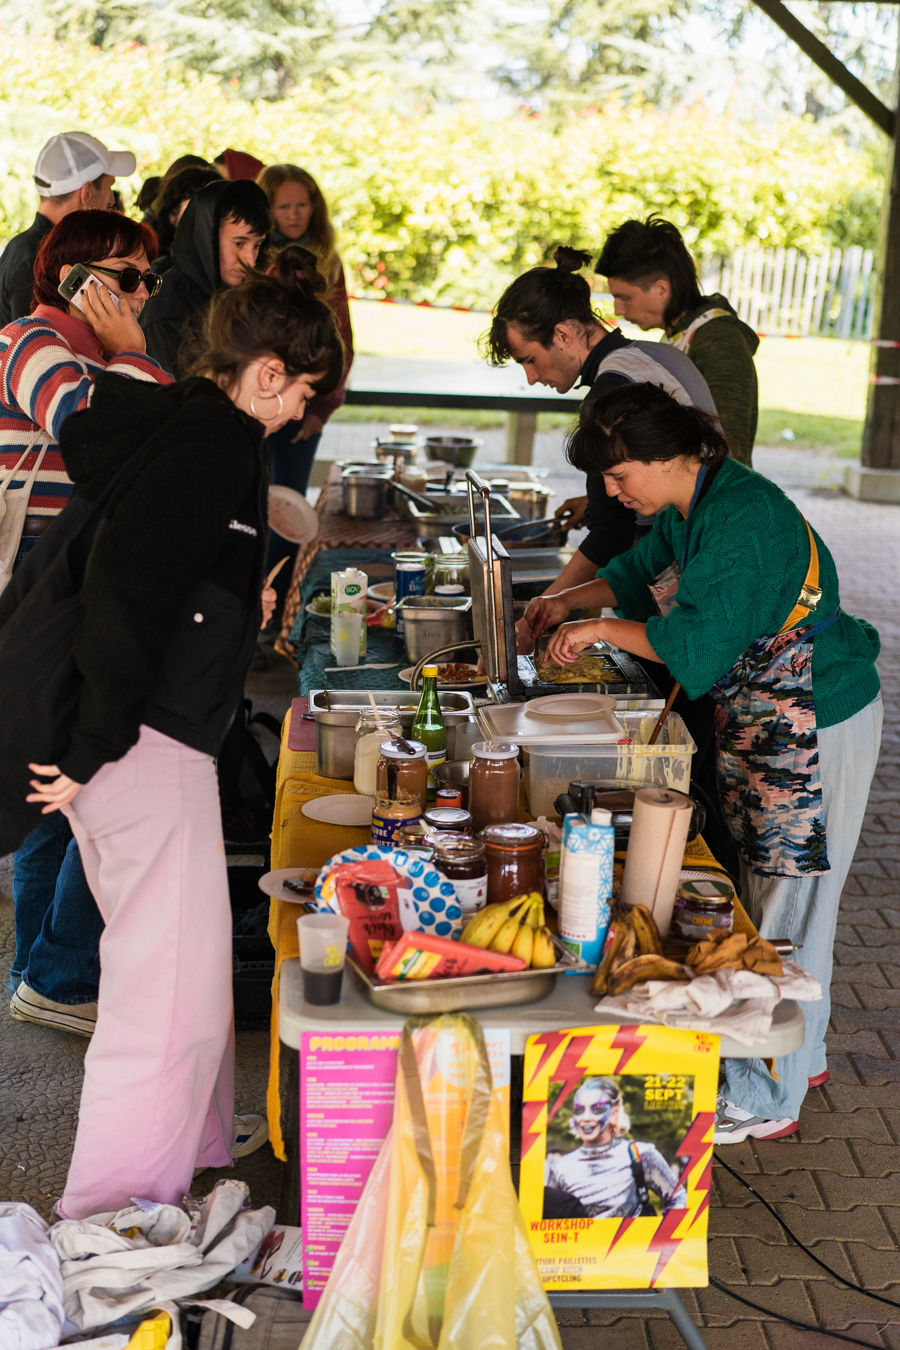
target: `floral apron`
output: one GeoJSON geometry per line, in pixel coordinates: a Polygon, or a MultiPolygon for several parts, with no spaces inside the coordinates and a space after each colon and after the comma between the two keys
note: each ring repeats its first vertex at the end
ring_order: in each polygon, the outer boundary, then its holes
{"type": "MultiPolygon", "coordinates": [[[[716,703],[717,769],[723,815],[748,868],[759,875],[787,877],[819,876],[829,871],[812,681],[813,637],[838,620],[841,609],[801,630],[794,626],[813,612],[821,597],[818,581],[818,553],[810,527],[805,521],[810,543],[810,563],[797,603],[777,635],[757,638],[709,692],[716,703]]],[[[680,569],[674,563],[650,585],[661,613],[666,614],[674,606],[679,576],[686,564],[691,517],[714,476],[701,469],[687,519],[680,569]]]]}

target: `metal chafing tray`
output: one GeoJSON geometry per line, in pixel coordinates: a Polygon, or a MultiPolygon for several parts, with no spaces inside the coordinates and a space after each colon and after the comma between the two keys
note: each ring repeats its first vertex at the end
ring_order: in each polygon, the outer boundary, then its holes
{"type": "MultiPolygon", "coordinates": [[[[430,512],[421,507],[415,501],[398,499],[397,504],[399,512],[406,513],[422,531],[452,530],[452,526],[466,524],[469,518],[464,497],[459,493],[428,493],[434,499],[435,509],[430,512]]],[[[506,498],[501,496],[493,496],[494,511],[508,523],[517,523],[520,519],[518,513],[506,498]]]]}
{"type": "Polygon", "coordinates": [[[470,539],[467,544],[473,611],[474,635],[495,701],[502,702],[536,696],[588,691],[597,691],[618,697],[643,698],[656,697],[657,691],[640,665],[628,654],[606,643],[598,644],[598,653],[607,656],[620,673],[621,678],[609,681],[572,683],[563,685],[540,682],[533,658],[516,655],[514,603],[512,589],[514,570],[512,558],[498,538],[492,535],[492,498],[488,487],[475,471],[467,470],[470,539]],[[475,494],[481,498],[484,512],[483,534],[477,534],[475,515],[475,494]]]}
{"type": "Polygon", "coordinates": [[[349,954],[346,959],[347,973],[361,993],[375,1006],[389,1012],[405,1015],[448,1012],[519,1005],[541,1001],[553,992],[558,976],[570,973],[589,974],[594,970],[553,937],[559,958],[556,966],[543,969],[429,980],[407,980],[380,984],[359,966],[349,954]]]}

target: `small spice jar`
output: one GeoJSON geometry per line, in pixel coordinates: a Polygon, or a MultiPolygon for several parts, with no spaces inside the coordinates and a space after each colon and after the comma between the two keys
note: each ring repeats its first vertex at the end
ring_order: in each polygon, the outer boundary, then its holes
{"type": "Polygon", "coordinates": [[[382,743],[389,737],[402,735],[401,725],[398,717],[383,714],[379,716],[370,709],[366,709],[360,715],[356,725],[356,742],[354,756],[354,769],[353,780],[355,790],[361,794],[373,796],[377,790],[377,770],[382,743]]]}
{"type": "Polygon", "coordinates": [[[682,882],[678,890],[672,928],[675,935],[692,943],[708,939],[720,931],[731,931],[733,927],[734,912],[733,901],[734,892],[730,881],[710,878],[682,882]]]}
{"type": "Polygon", "coordinates": [[[472,824],[472,818],[469,812],[460,808],[448,808],[440,806],[433,806],[427,810],[424,817],[426,825],[433,830],[462,834],[467,834],[471,832],[472,824]]]}
{"type": "Polygon", "coordinates": [[[499,741],[473,743],[472,752],[474,761],[469,776],[468,809],[472,816],[473,830],[477,833],[490,825],[517,821],[520,776],[518,760],[519,747],[511,742],[499,741]]]}
{"type": "Polygon", "coordinates": [[[372,817],[371,837],[373,845],[385,847],[394,847],[397,833],[405,828],[421,820],[421,803],[418,795],[399,788],[393,797],[385,792],[377,792],[372,817]]]}
{"type": "Polygon", "coordinates": [[[433,864],[453,885],[464,917],[471,916],[486,905],[487,895],[487,871],[485,846],[481,841],[467,837],[433,833],[431,840],[434,849],[433,864]]]}
{"type": "Polygon", "coordinates": [[[435,807],[440,808],[462,808],[462,793],[460,788],[439,788],[436,794],[435,807]]]}
{"type": "Polygon", "coordinates": [[[428,768],[426,747],[419,741],[406,741],[412,752],[401,749],[394,741],[386,741],[381,744],[377,770],[377,793],[386,793],[391,800],[396,800],[400,792],[409,792],[418,797],[420,802],[420,815],[424,813],[427,802],[427,786],[428,768]]]}
{"type": "Polygon", "coordinates": [[[430,861],[433,850],[429,829],[421,818],[401,825],[395,829],[393,836],[393,846],[426,855],[430,861]]]}
{"type": "Polygon", "coordinates": [[[488,894],[489,903],[501,903],[518,895],[534,891],[544,895],[545,891],[544,860],[545,837],[540,829],[530,824],[512,822],[505,824],[488,826],[481,835],[486,851],[488,894]]]}

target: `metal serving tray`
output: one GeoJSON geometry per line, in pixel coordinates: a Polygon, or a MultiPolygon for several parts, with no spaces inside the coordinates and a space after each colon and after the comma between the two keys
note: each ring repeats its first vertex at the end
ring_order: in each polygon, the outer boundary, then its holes
{"type": "Polygon", "coordinates": [[[430,980],[412,980],[378,984],[348,955],[346,959],[347,970],[356,987],[373,1005],[386,1011],[403,1015],[448,1012],[519,1005],[541,1001],[552,993],[558,976],[572,972],[582,974],[591,973],[594,967],[584,963],[554,937],[559,959],[556,966],[544,969],[430,980]]]}
{"type": "MultiPolygon", "coordinates": [[[[405,499],[402,507],[398,505],[399,510],[407,509],[410,517],[420,529],[448,531],[455,525],[468,524],[469,517],[466,497],[459,493],[429,493],[434,499],[436,508],[445,506],[445,510],[426,511],[413,501],[405,499]]],[[[519,514],[504,496],[493,496],[492,501],[492,509],[495,519],[508,523],[518,523],[520,519],[519,514]]]]}

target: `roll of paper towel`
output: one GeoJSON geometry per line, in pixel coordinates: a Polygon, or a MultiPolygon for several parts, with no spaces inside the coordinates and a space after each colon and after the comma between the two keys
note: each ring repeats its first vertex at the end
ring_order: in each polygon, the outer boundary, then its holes
{"type": "Polygon", "coordinates": [[[642,788],[636,792],[623,879],[621,902],[631,906],[641,904],[651,911],[661,936],[668,934],[692,815],[692,801],[687,795],[670,789],[656,788],[642,788]]]}

